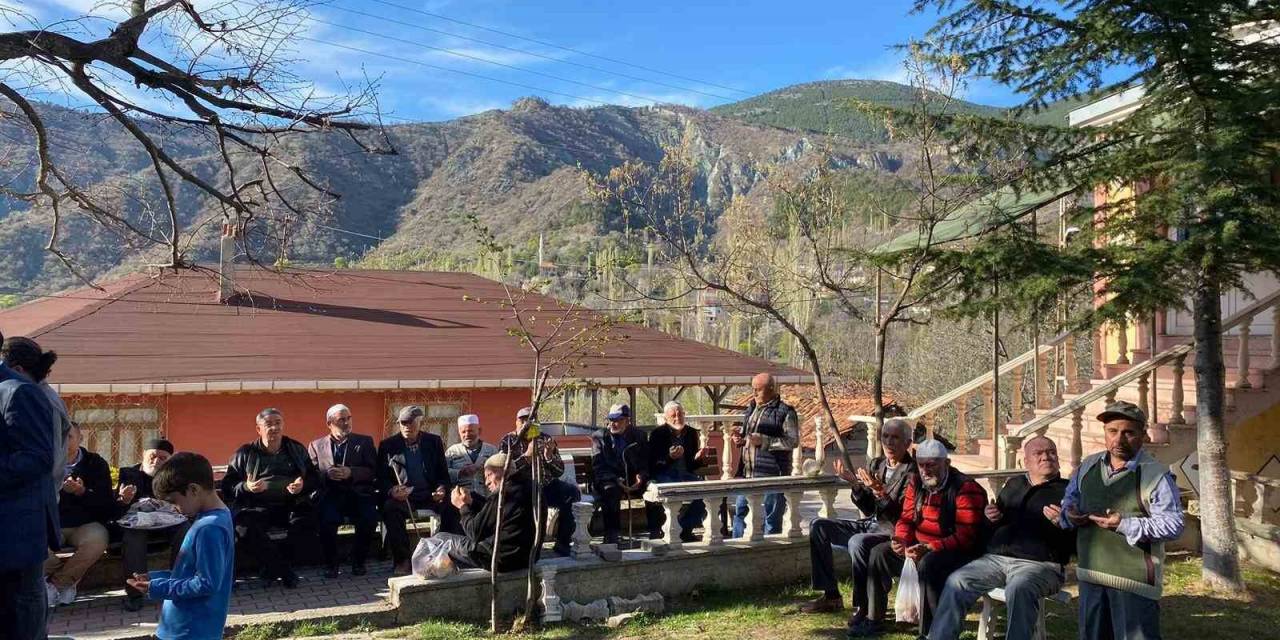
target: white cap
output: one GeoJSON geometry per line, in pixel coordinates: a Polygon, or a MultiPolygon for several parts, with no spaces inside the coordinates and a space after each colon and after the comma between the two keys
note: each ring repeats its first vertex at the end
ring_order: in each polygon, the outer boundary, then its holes
{"type": "Polygon", "coordinates": [[[468,425],[480,425],[480,420],[478,416],[474,414],[466,414],[458,417],[457,420],[457,426],[460,427],[468,425]]]}
{"type": "Polygon", "coordinates": [[[915,456],[916,459],[948,459],[948,452],[946,447],[938,440],[928,439],[921,442],[916,445],[915,456]]]}

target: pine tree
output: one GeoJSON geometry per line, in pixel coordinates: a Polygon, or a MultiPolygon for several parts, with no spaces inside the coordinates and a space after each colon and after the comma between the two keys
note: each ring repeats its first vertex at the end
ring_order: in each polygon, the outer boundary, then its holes
{"type": "Polygon", "coordinates": [[[973,73],[1012,88],[1026,99],[1021,109],[1035,111],[1060,98],[1130,89],[1141,92],[1140,106],[1125,119],[1085,130],[1061,131],[996,126],[991,145],[1026,144],[1042,150],[1043,162],[1018,184],[1027,189],[1068,184],[1084,188],[1126,186],[1091,211],[1090,228],[1067,248],[1019,245],[1017,237],[998,233],[975,242],[966,258],[975,268],[960,290],[994,305],[1043,297],[1044,291],[1099,283],[1098,299],[1107,301],[1090,316],[1093,322],[1189,306],[1194,316],[1203,578],[1212,588],[1243,589],[1238,560],[1224,428],[1225,367],[1222,350],[1220,294],[1242,284],[1245,274],[1280,270],[1280,4],[1275,0],[1061,0],[1056,2],[1027,0],[917,0],[915,11],[940,16],[923,46],[932,56],[959,61],[973,73]],[[1002,301],[982,292],[991,270],[1000,271],[1002,301]]]}

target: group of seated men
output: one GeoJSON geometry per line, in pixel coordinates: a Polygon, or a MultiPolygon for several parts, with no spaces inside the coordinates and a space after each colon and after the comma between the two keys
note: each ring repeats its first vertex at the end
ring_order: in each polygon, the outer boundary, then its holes
{"type": "Polygon", "coordinates": [[[837,474],[852,485],[852,500],[865,517],[858,520],[817,519],[809,530],[813,587],[823,594],[799,608],[804,612],[838,611],[843,607],[833,565],[833,547],[847,549],[852,561],[853,614],[848,623],[848,637],[871,637],[887,631],[888,593],[907,561],[916,563],[920,592],[919,637],[934,640],[956,640],[969,609],[987,592],[1003,587],[1007,608],[1007,639],[1019,640],[1035,638],[1042,600],[1059,592],[1065,579],[1065,567],[1075,554],[1080,591],[1079,622],[1081,638],[1159,638],[1159,600],[1162,588],[1163,544],[1180,536],[1184,524],[1177,489],[1167,468],[1141,450],[1146,434],[1146,415],[1132,403],[1115,402],[1100,414],[1107,450],[1084,459],[1069,481],[1061,477],[1056,443],[1041,435],[1025,441],[1022,451],[1026,475],[1009,480],[991,504],[984,489],[950,464],[944,444],[926,439],[909,452],[913,427],[903,419],[886,420],[880,433],[883,454],[853,473],[837,463],[837,474]]]}

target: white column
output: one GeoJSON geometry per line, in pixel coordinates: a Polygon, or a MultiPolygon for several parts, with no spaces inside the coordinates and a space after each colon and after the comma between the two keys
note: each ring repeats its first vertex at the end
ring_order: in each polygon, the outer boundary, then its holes
{"type": "Polygon", "coordinates": [[[704,518],[704,541],[709,546],[718,546],[723,544],[723,535],[721,529],[723,525],[721,517],[720,506],[721,498],[709,498],[704,500],[706,507],[706,514],[704,518]]]}
{"type": "Polygon", "coordinates": [[[730,435],[733,425],[725,423],[721,425],[722,441],[722,446],[721,467],[722,473],[721,480],[728,480],[733,478],[733,467],[732,463],[733,453],[733,446],[731,442],[730,435]]]}
{"type": "MultiPolygon", "coordinates": [[[[825,461],[826,457],[825,450],[825,434],[824,421],[822,417],[818,416],[814,418],[815,422],[814,437],[815,435],[815,459],[820,474],[825,466],[825,461]]],[[[839,437],[838,430],[836,430],[835,437],[839,437]]]]}
{"type": "Polygon", "coordinates": [[[786,519],[784,527],[784,533],[786,538],[799,538],[804,536],[801,524],[801,513],[800,504],[805,494],[798,492],[784,494],[787,502],[786,511],[786,519]]]}
{"type": "Polygon", "coordinates": [[[573,557],[576,561],[594,557],[594,554],[590,548],[591,537],[587,529],[594,511],[594,504],[589,502],[577,502],[572,505],[573,516],[577,525],[573,536],[572,547],[573,557]]]}
{"type": "Polygon", "coordinates": [[[837,492],[837,488],[825,488],[820,490],[820,494],[822,502],[822,506],[820,510],[820,517],[830,519],[836,518],[836,512],[834,504],[837,492]]]}
{"type": "Polygon", "coordinates": [[[763,494],[747,494],[747,501],[749,512],[747,520],[747,527],[744,533],[746,539],[753,542],[764,540],[764,519],[763,494]]]}
{"type": "Polygon", "coordinates": [[[556,571],[555,567],[543,564],[539,569],[541,576],[541,601],[543,610],[542,623],[557,622],[563,620],[563,609],[560,598],[555,592],[555,581],[556,571]]]}
{"type": "Polygon", "coordinates": [[[1249,341],[1253,317],[1251,316],[1244,319],[1239,326],[1239,347],[1237,357],[1237,361],[1238,379],[1236,384],[1236,388],[1247,389],[1252,387],[1249,370],[1250,364],[1249,341]]]}
{"type": "Polygon", "coordinates": [[[682,529],[678,517],[683,502],[673,500],[662,503],[662,507],[666,517],[666,522],[664,526],[664,541],[670,549],[675,550],[680,549],[682,544],[681,539],[682,529]]]}

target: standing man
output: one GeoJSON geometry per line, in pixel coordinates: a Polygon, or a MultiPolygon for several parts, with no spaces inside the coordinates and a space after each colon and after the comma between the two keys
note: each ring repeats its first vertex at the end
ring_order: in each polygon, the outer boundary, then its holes
{"type": "Polygon", "coordinates": [[[947,579],[954,570],[981,555],[981,533],[987,499],[985,490],[969,477],[951,466],[945,445],[935,440],[926,440],[916,446],[915,460],[919,479],[909,483],[903,497],[902,510],[892,539],[873,548],[870,561],[869,596],[870,606],[866,619],[849,630],[849,636],[874,636],[882,633],[887,604],[887,597],[894,578],[900,575],[904,561],[916,562],[921,592],[920,635],[927,633],[947,579]]]}
{"type": "MultiPolygon", "coordinates": [[[[695,472],[702,466],[705,452],[701,447],[700,435],[697,429],[688,426],[685,421],[685,410],[679,402],[669,401],[663,408],[664,422],[649,434],[648,447],[651,477],[654,482],[664,483],[698,481],[704,479],[695,472]]],[[[697,539],[694,529],[702,524],[706,513],[705,501],[697,500],[682,506],[678,519],[681,529],[680,535],[683,542],[691,542],[697,539]]],[[[665,515],[660,513],[660,524],[665,515]]],[[[647,508],[657,509],[657,504],[647,508]]]]}
{"type": "Polygon", "coordinates": [[[484,481],[482,470],[486,460],[498,451],[497,446],[481,441],[480,421],[477,415],[467,414],[458,417],[457,426],[460,442],[450,446],[445,452],[451,482],[456,486],[463,486],[482,496],[488,495],[488,490],[484,481]]]}
{"type": "MultiPolygon", "coordinates": [[[[745,411],[743,427],[734,430],[731,439],[734,446],[740,448],[741,454],[735,477],[748,478],[790,476],[792,450],[799,445],[799,422],[794,408],[781,399],[774,377],[767,373],[759,373],[752,380],[753,397],[745,411]]],[[[786,505],[785,497],[782,493],[765,494],[763,502],[765,534],[780,533],[786,505]]],[[[733,520],[733,538],[742,537],[745,531],[748,508],[746,495],[738,495],[733,520]]]]}
{"type": "Polygon", "coordinates": [[[1109,640],[1151,640],[1160,638],[1159,603],[1162,593],[1165,542],[1179,538],[1184,528],[1184,516],[1174,478],[1167,468],[1142,449],[1146,436],[1147,416],[1133,403],[1120,401],[1109,404],[1096,418],[1103,423],[1105,450],[1087,457],[1074,472],[1067,486],[1058,523],[1063,527],[1077,529],[1078,578],[1080,583],[1079,624],[1081,637],[1109,640]]]}
{"type": "MultiPolygon", "coordinates": [[[[153,480],[159,470],[174,453],[174,446],[168,441],[157,437],[145,442],[141,464],[120,468],[116,491],[116,499],[119,506],[119,515],[127,513],[132,505],[143,499],[156,498],[153,488],[153,480]]],[[[147,572],[148,543],[152,539],[161,539],[169,541],[171,556],[178,551],[189,525],[184,523],[157,530],[122,528],[122,560],[126,579],[134,574],[147,572]]],[[[127,597],[124,607],[127,611],[139,611],[144,604],[146,596],[127,583],[125,587],[127,597]]]]}
{"type": "Polygon", "coordinates": [[[296,588],[299,578],[293,568],[293,552],[298,546],[303,536],[308,535],[313,525],[313,507],[309,499],[319,486],[319,478],[303,444],[283,435],[285,423],[282,413],[276,408],[265,408],[255,418],[258,439],[239,447],[229,462],[221,486],[222,495],[232,500],[231,510],[241,542],[260,567],[260,576],[267,587],[279,579],[286,588],[296,588]],[[287,527],[287,537],[283,544],[273,541],[269,536],[270,528],[287,527]]]}
{"type": "Polygon", "coordinates": [[[520,435],[531,420],[536,420],[531,407],[525,407],[517,412],[514,431],[505,435],[499,443],[499,452],[517,456],[512,465],[516,473],[528,473],[534,449],[538,450],[542,458],[543,467],[541,479],[542,500],[544,508],[556,508],[558,512],[553,553],[565,558],[570,554],[573,534],[576,529],[572,506],[581,499],[581,493],[576,484],[561,479],[566,467],[559,453],[557,444],[551,435],[539,432],[531,441],[536,445],[531,448],[528,440],[521,439],[520,435]]]}
{"type": "Polygon", "coordinates": [[[99,455],[81,446],[82,434],[80,427],[74,422],[67,438],[67,453],[58,506],[63,539],[74,548],[73,556],[63,561],[51,551],[44,571],[49,575],[47,589],[50,606],[72,604],[75,600],[78,583],[92,566],[101,560],[109,542],[109,533],[105,525],[115,517],[118,509],[110,477],[110,465],[99,455]]]}
{"type": "Polygon", "coordinates": [[[46,636],[46,593],[43,566],[50,550],[61,546],[59,525],[52,468],[55,458],[53,415],[46,397],[29,378],[0,362],[0,513],[4,513],[6,541],[0,548],[0,626],[16,640],[43,640],[46,636]]]}
{"type": "Polygon", "coordinates": [[[52,468],[55,490],[61,483],[64,471],[66,451],[66,442],[71,426],[70,416],[65,403],[47,380],[58,357],[54,351],[45,351],[33,340],[23,337],[12,337],[7,339],[0,338],[0,359],[13,370],[24,375],[35,383],[48,399],[50,407],[54,414],[53,426],[55,439],[55,460],[52,468]]]}
{"type": "Polygon", "coordinates": [[[396,575],[406,575],[410,572],[411,548],[405,523],[411,516],[411,510],[430,509],[440,517],[442,532],[461,533],[458,511],[447,499],[451,485],[442,439],[434,434],[423,432],[421,428],[425,412],[421,406],[411,405],[401,409],[398,418],[399,432],[379,444],[377,470],[379,487],[386,499],[383,509],[386,545],[391,553],[396,575]]]}
{"type": "Polygon", "coordinates": [[[801,606],[800,611],[806,613],[840,611],[843,607],[834,570],[833,547],[847,548],[852,561],[853,612],[848,624],[850,628],[864,624],[868,617],[868,585],[870,553],[875,546],[889,541],[902,511],[902,502],[907,485],[916,480],[915,464],[908,450],[912,439],[912,427],[906,420],[895,418],[884,422],[880,433],[883,455],[872,460],[868,469],[860,469],[855,473],[844,468],[840,459],[835,462],[837,475],[852,485],[851,499],[865,517],[859,520],[816,519],[811,525],[809,538],[813,588],[822,592],[820,597],[801,606]]]}
{"type": "Polygon", "coordinates": [[[1067,480],[1061,477],[1056,444],[1045,436],[1036,436],[1023,443],[1023,458],[1027,473],[1006,482],[995,503],[986,505],[985,516],[994,528],[984,555],[954,572],[947,581],[928,633],[929,640],[957,640],[967,612],[982,595],[995,588],[1004,588],[1007,606],[1007,640],[1030,640],[1034,638],[1043,599],[1058,592],[1064,581],[1064,569],[1075,547],[1074,534],[1057,526],[1067,480]]]}
{"type": "Polygon", "coordinates": [[[341,403],[327,409],[325,420],[330,434],[310,442],[307,448],[310,461],[317,469],[321,480],[317,494],[317,514],[320,540],[326,566],[326,578],[336,578],[340,574],[337,553],[337,530],[344,520],[349,520],[355,529],[351,558],[352,574],[358,576],[367,574],[366,560],[378,519],[375,483],[377,460],[376,446],[371,436],[353,433],[353,420],[349,408],[341,403]]]}
{"type": "MultiPolygon", "coordinates": [[[[642,495],[647,485],[649,476],[647,444],[644,434],[631,427],[631,411],[627,404],[614,404],[607,414],[608,427],[592,434],[592,486],[596,501],[602,513],[605,543],[618,544],[621,531],[621,503],[623,499],[642,495]]],[[[651,537],[660,537],[662,532],[656,530],[656,509],[646,509],[646,518],[651,537]]]]}

